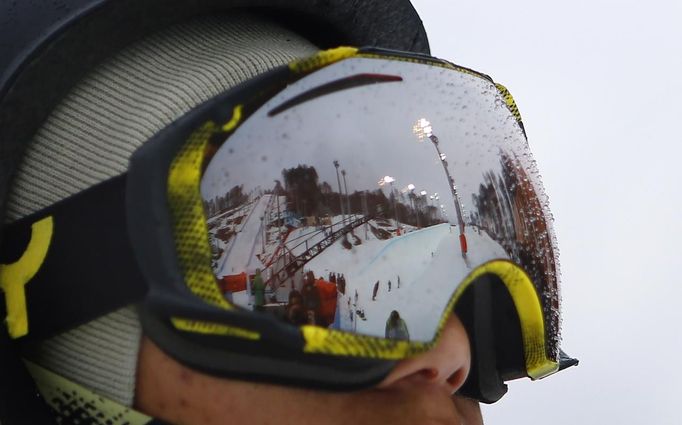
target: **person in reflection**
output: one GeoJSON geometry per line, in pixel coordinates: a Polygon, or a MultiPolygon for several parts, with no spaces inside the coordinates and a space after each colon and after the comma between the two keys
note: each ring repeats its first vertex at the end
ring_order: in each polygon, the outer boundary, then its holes
{"type": "Polygon", "coordinates": [[[315,283],[315,278],[313,272],[309,270],[304,277],[304,285],[302,289],[303,304],[309,324],[311,320],[315,322],[320,309],[321,301],[320,295],[315,283]]]}
{"type": "Polygon", "coordinates": [[[256,269],[255,276],[252,284],[254,292],[254,310],[260,311],[264,310],[265,300],[265,285],[262,278],[261,274],[260,269],[256,269]]]}
{"type": "Polygon", "coordinates": [[[318,325],[317,320],[315,312],[312,310],[307,310],[306,313],[307,315],[306,320],[306,324],[311,325],[318,325]]]}
{"type": "Polygon", "coordinates": [[[288,322],[297,325],[307,324],[307,318],[303,304],[303,298],[300,292],[296,290],[290,292],[285,314],[288,322]]]}
{"type": "Polygon", "coordinates": [[[374,285],[373,290],[372,301],[376,301],[376,297],[378,293],[379,287],[379,281],[378,279],[374,285]]]}
{"type": "Polygon", "coordinates": [[[385,330],[385,337],[391,339],[401,340],[405,340],[409,341],[409,332],[405,321],[404,321],[396,310],[393,310],[390,314],[387,320],[385,330]]]}

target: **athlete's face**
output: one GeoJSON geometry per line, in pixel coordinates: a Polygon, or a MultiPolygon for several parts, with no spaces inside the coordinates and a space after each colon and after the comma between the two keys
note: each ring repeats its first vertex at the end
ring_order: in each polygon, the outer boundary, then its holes
{"type": "Polygon", "coordinates": [[[470,368],[470,348],[467,335],[459,319],[454,314],[447,323],[440,341],[432,350],[401,362],[376,388],[346,393],[309,390],[211,377],[183,366],[167,356],[149,340],[145,338],[140,351],[136,395],[136,407],[141,411],[172,423],[193,424],[232,424],[236,423],[265,424],[367,424],[388,423],[395,424],[483,424],[477,402],[452,396],[465,380],[470,368]]]}

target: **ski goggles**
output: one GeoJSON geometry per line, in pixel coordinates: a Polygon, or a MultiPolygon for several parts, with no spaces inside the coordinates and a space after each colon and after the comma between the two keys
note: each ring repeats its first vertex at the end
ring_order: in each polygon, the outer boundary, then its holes
{"type": "Polygon", "coordinates": [[[460,393],[490,403],[506,393],[505,381],[522,377],[540,379],[577,362],[560,351],[559,272],[550,212],[517,108],[507,90],[483,74],[432,57],[373,49],[337,48],[273,70],[203,103],[151,138],[132,157],[128,173],[105,182],[5,228],[0,275],[5,294],[10,335],[28,341],[42,339],[132,303],[139,303],[144,333],[172,357],[189,366],[214,375],[308,387],[349,390],[380,383],[398,361],[430,349],[436,343],[449,316],[455,312],[466,327],[472,346],[472,371],[460,393]]]}

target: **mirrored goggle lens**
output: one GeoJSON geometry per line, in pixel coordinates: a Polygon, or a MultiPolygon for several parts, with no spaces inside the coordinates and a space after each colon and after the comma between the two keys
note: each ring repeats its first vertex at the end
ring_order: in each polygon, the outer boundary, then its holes
{"type": "Polygon", "coordinates": [[[353,58],[328,66],[290,85],[254,113],[222,144],[207,166],[201,185],[213,254],[212,265],[226,298],[239,307],[271,314],[295,325],[312,324],[364,335],[427,342],[433,340],[457,287],[475,270],[492,260],[507,259],[519,264],[531,278],[541,299],[549,347],[558,347],[558,282],[547,202],[523,131],[497,86],[480,75],[444,67],[372,58],[353,58]]]}

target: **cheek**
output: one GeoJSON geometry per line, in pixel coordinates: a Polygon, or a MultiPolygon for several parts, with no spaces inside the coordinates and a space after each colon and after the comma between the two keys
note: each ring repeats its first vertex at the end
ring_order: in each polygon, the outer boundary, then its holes
{"type": "MultiPolygon", "coordinates": [[[[210,376],[186,367],[165,354],[150,339],[144,338],[142,343],[138,360],[138,367],[135,408],[144,413],[171,423],[183,423],[209,425],[215,424],[250,423],[272,423],[272,418],[285,411],[300,418],[317,408],[319,415],[325,414],[330,404],[330,397],[325,393],[229,379],[210,376]],[[267,403],[254,404],[254,400],[267,400],[267,403]]],[[[333,400],[341,401],[342,397],[333,397],[333,400]]]]}
{"type": "Polygon", "coordinates": [[[143,412],[159,418],[176,421],[180,418],[196,421],[202,412],[202,406],[215,397],[210,384],[209,378],[178,363],[164,353],[152,342],[144,337],[140,351],[138,361],[135,407],[143,412]]]}
{"type": "Polygon", "coordinates": [[[177,367],[175,363],[148,339],[144,338],[141,345],[138,361],[135,403],[136,408],[146,413],[161,417],[165,417],[180,404],[187,404],[186,400],[180,401],[175,398],[179,395],[173,393],[179,382],[192,382],[192,378],[189,372],[177,367]]]}
{"type": "Polygon", "coordinates": [[[463,423],[467,425],[483,425],[483,420],[480,405],[477,401],[472,400],[457,396],[453,396],[453,402],[457,410],[460,414],[463,420],[463,423]]]}

